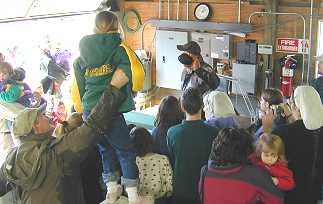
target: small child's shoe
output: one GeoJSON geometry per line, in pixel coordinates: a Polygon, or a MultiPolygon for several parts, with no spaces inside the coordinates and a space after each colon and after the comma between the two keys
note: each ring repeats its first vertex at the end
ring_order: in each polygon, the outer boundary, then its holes
{"type": "Polygon", "coordinates": [[[128,200],[129,204],[142,204],[140,197],[138,195],[137,191],[137,187],[126,187],[126,191],[128,195],[128,200]]]}

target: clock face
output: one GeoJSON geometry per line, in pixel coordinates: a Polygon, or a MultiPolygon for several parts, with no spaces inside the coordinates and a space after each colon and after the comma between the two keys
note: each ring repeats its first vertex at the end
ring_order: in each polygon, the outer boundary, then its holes
{"type": "Polygon", "coordinates": [[[209,6],[206,4],[202,3],[198,5],[197,5],[194,12],[195,16],[198,20],[206,20],[209,16],[211,11],[209,6]]]}

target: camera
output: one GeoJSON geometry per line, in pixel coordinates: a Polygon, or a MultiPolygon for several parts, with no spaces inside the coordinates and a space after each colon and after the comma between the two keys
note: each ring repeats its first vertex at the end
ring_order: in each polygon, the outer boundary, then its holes
{"type": "Polygon", "coordinates": [[[184,65],[187,66],[188,66],[192,65],[193,61],[193,59],[190,55],[186,53],[182,53],[178,58],[179,62],[184,65]]]}
{"type": "Polygon", "coordinates": [[[275,118],[274,120],[276,124],[283,124],[285,123],[287,118],[286,119],[286,115],[284,111],[284,104],[280,104],[278,105],[271,105],[271,107],[270,107],[274,114],[275,118]]]}

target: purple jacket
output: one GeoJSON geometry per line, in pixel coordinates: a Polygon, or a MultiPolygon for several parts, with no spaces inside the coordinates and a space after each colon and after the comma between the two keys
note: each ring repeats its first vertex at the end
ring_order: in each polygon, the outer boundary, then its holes
{"type": "MultiPolygon", "coordinates": [[[[19,85],[19,82],[13,81],[12,83],[18,83],[18,85],[22,87],[21,90],[22,91],[24,92],[24,95],[20,97],[19,98],[16,102],[21,104],[22,105],[26,107],[36,107],[36,106],[38,103],[33,94],[31,89],[28,84],[24,83],[20,83],[19,85]]],[[[6,86],[11,83],[10,81],[6,80],[2,81],[0,81],[0,92],[6,91],[6,86]]],[[[46,106],[46,102],[42,97],[40,104],[46,106]]]]}
{"type": "Polygon", "coordinates": [[[205,123],[213,127],[215,127],[219,129],[226,128],[239,128],[239,124],[238,123],[235,119],[234,117],[213,117],[205,121],[205,123]]]}

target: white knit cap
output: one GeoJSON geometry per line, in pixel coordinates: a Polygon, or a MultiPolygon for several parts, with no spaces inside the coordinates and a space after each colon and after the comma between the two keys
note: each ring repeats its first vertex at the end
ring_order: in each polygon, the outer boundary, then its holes
{"type": "Polygon", "coordinates": [[[322,103],[320,97],[318,93],[313,87],[309,86],[300,86],[295,89],[294,96],[295,103],[297,107],[298,107],[300,111],[301,117],[306,128],[310,130],[314,130],[318,129],[323,126],[323,108],[322,103]]]}
{"type": "Polygon", "coordinates": [[[208,115],[218,117],[228,117],[236,115],[233,105],[230,98],[229,97],[226,93],[218,91],[213,91],[205,95],[205,96],[203,100],[204,104],[204,110],[207,116],[208,115]]]}

